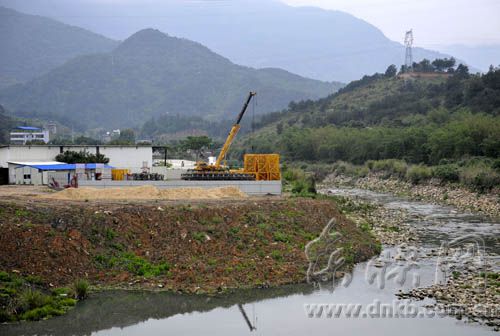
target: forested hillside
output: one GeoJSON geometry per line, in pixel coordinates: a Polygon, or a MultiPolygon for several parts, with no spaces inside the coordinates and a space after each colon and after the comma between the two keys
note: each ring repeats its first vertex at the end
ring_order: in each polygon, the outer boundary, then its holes
{"type": "Polygon", "coordinates": [[[64,120],[65,123],[87,127],[124,127],[139,126],[151,118],[167,115],[195,116],[217,120],[234,117],[249,91],[258,91],[259,113],[269,112],[281,109],[293,100],[316,99],[336,91],[342,85],[308,79],[277,69],[253,69],[233,64],[227,59],[194,42],[169,36],[153,29],[145,29],[131,36],[110,53],[83,56],[73,59],[62,66],[24,85],[18,85],[0,91],[0,103],[17,115],[43,119],[64,120]]]}
{"type": "Polygon", "coordinates": [[[51,19],[38,16],[28,15],[0,6],[0,88],[13,84],[29,80],[49,71],[76,56],[86,54],[110,51],[119,43],[105,37],[80,28],[61,23],[51,19]]]}
{"type": "Polygon", "coordinates": [[[258,125],[259,129],[251,142],[248,137],[243,141],[242,150],[253,149],[262,152],[280,152],[287,161],[334,162],[340,160],[360,164],[368,160],[401,159],[411,163],[437,164],[443,160],[457,160],[464,157],[479,156],[498,158],[500,153],[500,69],[492,68],[485,75],[471,75],[463,64],[445,74],[427,61],[422,64],[429,67],[426,71],[429,76],[403,78],[396,75],[395,67],[390,67],[386,74],[376,74],[351,83],[337,93],[323,99],[289,104],[289,109],[262,117],[258,125]]]}

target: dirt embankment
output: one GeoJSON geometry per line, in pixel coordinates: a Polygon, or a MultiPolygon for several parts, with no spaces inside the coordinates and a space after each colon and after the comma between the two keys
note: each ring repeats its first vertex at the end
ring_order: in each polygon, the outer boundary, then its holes
{"type": "Polygon", "coordinates": [[[130,204],[96,202],[44,201],[25,201],[0,199],[0,270],[38,276],[49,285],[62,286],[81,278],[88,279],[93,285],[141,288],[162,288],[192,292],[201,291],[220,291],[226,288],[271,286],[304,281],[308,264],[304,252],[304,246],[318,235],[331,218],[336,218],[338,230],[343,238],[336,243],[346,248],[350,262],[365,260],[375,254],[377,246],[370,234],[362,230],[339,213],[333,202],[326,200],[296,199],[253,199],[181,203],[153,201],[130,204]]]}

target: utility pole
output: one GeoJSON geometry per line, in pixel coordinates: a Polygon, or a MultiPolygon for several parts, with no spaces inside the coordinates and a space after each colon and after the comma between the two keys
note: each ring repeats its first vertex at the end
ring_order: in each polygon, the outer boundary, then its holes
{"type": "Polygon", "coordinates": [[[413,37],[413,33],[411,28],[410,30],[406,32],[405,37],[404,43],[406,48],[405,59],[405,63],[406,71],[408,72],[412,72],[413,68],[413,58],[412,53],[413,37]]]}

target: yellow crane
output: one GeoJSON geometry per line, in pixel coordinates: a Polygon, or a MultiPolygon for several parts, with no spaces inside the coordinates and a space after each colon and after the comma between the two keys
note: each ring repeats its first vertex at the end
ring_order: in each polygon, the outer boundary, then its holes
{"type": "Polygon", "coordinates": [[[250,92],[237,118],[236,122],[232,127],[220,152],[214,165],[210,165],[203,161],[197,162],[195,168],[190,170],[186,173],[182,175],[182,179],[187,180],[255,180],[255,174],[247,173],[240,171],[230,171],[228,167],[221,165],[225,158],[233,141],[241,127],[240,123],[246,111],[251,100],[256,94],[256,92],[250,92]]]}

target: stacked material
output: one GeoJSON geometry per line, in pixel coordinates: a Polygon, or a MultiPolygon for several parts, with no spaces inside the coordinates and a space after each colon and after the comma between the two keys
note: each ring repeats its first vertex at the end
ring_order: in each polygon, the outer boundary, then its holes
{"type": "Polygon", "coordinates": [[[141,186],[139,187],[107,188],[103,189],[86,187],[76,188],[71,188],[49,195],[43,197],[47,198],[65,200],[140,200],[153,199],[166,200],[189,199],[211,199],[240,198],[248,196],[235,187],[224,187],[207,189],[199,188],[188,188],[160,189],[154,186],[141,186]]]}
{"type": "Polygon", "coordinates": [[[281,179],[280,164],[280,158],[279,154],[244,154],[244,172],[252,174],[255,176],[255,180],[260,181],[272,181],[281,179]]]}

